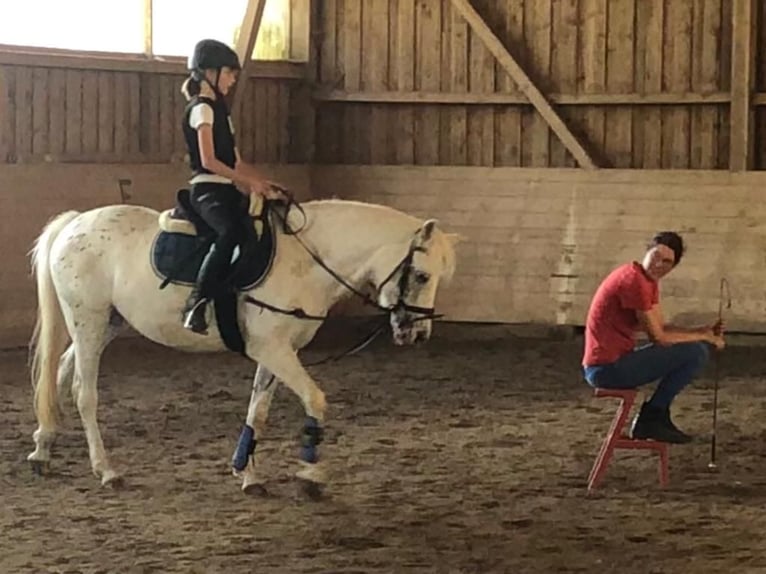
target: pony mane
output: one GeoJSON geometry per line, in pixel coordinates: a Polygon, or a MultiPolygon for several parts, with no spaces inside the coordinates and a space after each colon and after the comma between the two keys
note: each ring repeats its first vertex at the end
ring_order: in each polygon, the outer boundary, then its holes
{"type": "MultiPolygon", "coordinates": [[[[381,204],[335,198],[319,199],[307,201],[303,205],[321,208],[335,206],[361,207],[376,213],[380,218],[388,218],[399,222],[403,230],[421,227],[425,221],[400,210],[381,204]]],[[[456,255],[454,245],[458,239],[458,235],[445,233],[437,226],[432,237],[432,246],[437,249],[441,258],[442,266],[441,279],[447,281],[454,275],[456,264],[456,255]]],[[[307,228],[311,226],[312,220],[307,221],[307,228]]]]}

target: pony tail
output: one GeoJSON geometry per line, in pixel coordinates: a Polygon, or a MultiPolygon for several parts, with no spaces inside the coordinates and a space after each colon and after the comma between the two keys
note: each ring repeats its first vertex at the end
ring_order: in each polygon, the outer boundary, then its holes
{"type": "Polygon", "coordinates": [[[181,88],[181,91],[187,100],[190,100],[194,97],[200,94],[201,90],[201,85],[200,81],[197,77],[197,75],[193,73],[185,80],[181,88]]]}

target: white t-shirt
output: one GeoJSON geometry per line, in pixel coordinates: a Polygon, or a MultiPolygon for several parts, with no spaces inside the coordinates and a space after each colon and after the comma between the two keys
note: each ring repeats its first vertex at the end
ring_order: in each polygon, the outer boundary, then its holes
{"type": "MultiPolygon", "coordinates": [[[[189,125],[196,131],[201,125],[208,124],[213,126],[214,122],[214,112],[212,107],[208,104],[204,102],[200,102],[192,108],[189,117],[189,125]]],[[[202,173],[194,176],[190,181],[190,184],[206,182],[231,184],[232,180],[228,178],[215,174],[202,173]]],[[[229,126],[233,134],[234,132],[233,125],[229,117],[229,126]]]]}

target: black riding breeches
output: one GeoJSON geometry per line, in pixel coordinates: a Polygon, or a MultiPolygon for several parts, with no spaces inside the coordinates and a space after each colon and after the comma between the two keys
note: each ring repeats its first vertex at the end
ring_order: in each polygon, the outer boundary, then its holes
{"type": "Polygon", "coordinates": [[[247,213],[246,198],[232,185],[216,183],[198,183],[192,185],[190,197],[193,208],[217,234],[214,245],[201,267],[197,280],[200,297],[211,297],[228,270],[235,247],[245,240],[244,225],[247,213]]]}

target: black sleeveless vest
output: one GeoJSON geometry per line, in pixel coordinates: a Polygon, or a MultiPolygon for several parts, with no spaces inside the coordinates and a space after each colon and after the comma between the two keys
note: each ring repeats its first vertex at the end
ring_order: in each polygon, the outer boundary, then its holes
{"type": "Polygon", "coordinates": [[[235,168],[236,160],[234,136],[231,129],[228,108],[223,98],[212,99],[201,96],[195,96],[187,104],[183,118],[183,131],[189,154],[190,166],[194,175],[205,173],[213,173],[204,168],[201,161],[197,131],[188,124],[192,108],[199,103],[205,103],[211,106],[214,113],[213,136],[216,158],[231,168],[235,168]]]}

